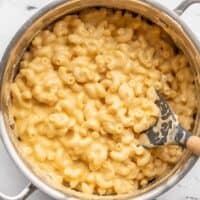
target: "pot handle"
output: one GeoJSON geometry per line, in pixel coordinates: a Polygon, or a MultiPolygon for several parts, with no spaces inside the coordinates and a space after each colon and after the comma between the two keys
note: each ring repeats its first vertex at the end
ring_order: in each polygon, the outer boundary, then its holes
{"type": "Polygon", "coordinates": [[[24,200],[30,196],[37,188],[31,183],[29,183],[20,193],[15,196],[8,196],[2,193],[0,193],[0,200],[24,200]]]}
{"type": "Polygon", "coordinates": [[[179,15],[182,15],[187,9],[187,8],[196,3],[200,3],[200,0],[183,0],[174,10],[175,13],[179,15]]]}

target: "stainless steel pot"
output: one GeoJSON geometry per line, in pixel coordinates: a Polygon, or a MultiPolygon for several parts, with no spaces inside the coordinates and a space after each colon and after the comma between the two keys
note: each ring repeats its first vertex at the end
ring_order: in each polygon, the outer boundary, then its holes
{"type": "MultiPolygon", "coordinates": [[[[200,0],[185,0],[173,11],[171,11],[159,4],[150,0],[68,0],[58,0],[43,8],[24,24],[11,41],[2,59],[0,71],[1,73],[1,95],[0,120],[1,136],[7,150],[14,161],[19,168],[31,182],[21,193],[14,197],[10,197],[0,193],[0,198],[7,200],[13,200],[26,199],[32,192],[38,188],[52,197],[59,200],[80,199],[105,199],[103,200],[111,199],[126,200],[124,199],[147,200],[147,199],[151,200],[163,193],[173,186],[184,177],[186,173],[190,170],[197,160],[198,159],[187,151],[179,162],[170,173],[156,182],[156,183],[137,194],[124,195],[105,197],[101,197],[93,195],[89,196],[74,191],[62,192],[46,183],[41,177],[36,176],[20,155],[20,152],[18,151],[16,139],[13,133],[12,126],[12,122],[9,116],[10,92],[9,88],[17,69],[17,64],[29,43],[38,31],[47,26],[60,17],[69,13],[77,11],[87,7],[102,6],[106,7],[126,9],[143,15],[162,27],[168,32],[175,42],[184,52],[188,58],[192,67],[194,74],[199,103],[200,93],[200,46],[198,41],[190,30],[183,21],[179,17],[189,6],[195,3],[200,3],[200,0]]],[[[193,132],[196,136],[200,134],[200,104],[199,105],[193,132]]]]}

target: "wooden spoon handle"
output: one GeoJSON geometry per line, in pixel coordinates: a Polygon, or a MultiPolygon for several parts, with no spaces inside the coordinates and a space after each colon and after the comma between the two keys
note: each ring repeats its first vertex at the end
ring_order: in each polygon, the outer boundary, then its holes
{"type": "Polygon", "coordinates": [[[186,144],[186,148],[192,152],[194,154],[198,156],[200,156],[200,137],[196,136],[191,136],[187,139],[186,144]]]}

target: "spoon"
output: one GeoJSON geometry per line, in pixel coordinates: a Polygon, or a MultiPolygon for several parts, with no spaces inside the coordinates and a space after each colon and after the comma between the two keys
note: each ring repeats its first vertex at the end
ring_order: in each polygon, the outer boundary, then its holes
{"type": "Polygon", "coordinates": [[[183,147],[188,149],[189,150],[194,154],[200,156],[200,138],[196,136],[193,135],[181,126],[178,121],[177,117],[168,104],[161,95],[157,91],[158,97],[158,98],[155,102],[155,103],[158,107],[160,110],[161,116],[153,126],[151,127],[145,132],[147,136],[148,140],[148,144],[142,144],[143,147],[150,148],[157,147],[163,145],[171,144],[183,146],[183,147]]]}

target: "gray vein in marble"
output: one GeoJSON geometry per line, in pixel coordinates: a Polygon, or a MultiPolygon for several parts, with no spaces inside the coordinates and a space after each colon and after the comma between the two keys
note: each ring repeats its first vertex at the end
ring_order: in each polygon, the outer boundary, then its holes
{"type": "Polygon", "coordinates": [[[26,10],[33,10],[38,8],[36,6],[28,5],[27,7],[26,5],[26,10]]]}

